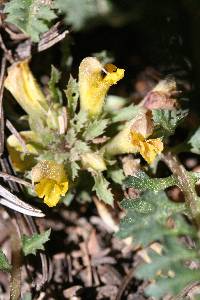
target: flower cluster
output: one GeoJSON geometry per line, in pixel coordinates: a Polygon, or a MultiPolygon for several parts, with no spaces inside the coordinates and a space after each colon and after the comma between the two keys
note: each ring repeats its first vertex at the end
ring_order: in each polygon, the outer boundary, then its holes
{"type": "MultiPolygon", "coordinates": [[[[16,63],[10,67],[5,82],[6,87],[26,113],[28,117],[28,130],[20,132],[22,141],[12,134],[7,140],[7,145],[13,165],[17,171],[30,176],[35,186],[35,193],[40,198],[44,198],[44,202],[50,207],[54,206],[67,194],[79,184],[80,172],[88,171],[95,181],[94,189],[99,197],[107,203],[112,204],[111,194],[104,172],[112,173],[112,166],[110,162],[115,155],[130,153],[140,153],[149,165],[163,149],[163,144],[161,138],[151,138],[154,128],[151,111],[147,105],[138,107],[138,113],[128,120],[119,124],[114,121],[112,112],[106,111],[106,95],[110,87],[124,77],[124,71],[111,64],[102,65],[96,58],[88,57],[81,62],[79,69],[79,82],[70,77],[66,92],[67,104],[56,101],[43,92],[32,74],[27,60],[16,63]],[[109,139],[103,134],[113,123],[118,133],[113,136],[109,133],[109,139]],[[80,109],[77,105],[80,98],[80,109]]],[[[53,87],[55,91],[57,81],[53,87]]],[[[118,113],[117,109],[114,113],[118,113]]]]}

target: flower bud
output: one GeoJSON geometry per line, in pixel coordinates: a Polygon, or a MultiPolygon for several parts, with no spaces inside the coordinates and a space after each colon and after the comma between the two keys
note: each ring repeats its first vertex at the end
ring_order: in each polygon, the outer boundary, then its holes
{"type": "Polygon", "coordinates": [[[106,166],[105,162],[102,157],[99,154],[91,152],[89,153],[83,154],[81,157],[82,164],[84,169],[90,169],[101,172],[105,170],[106,170],[106,166]]]}

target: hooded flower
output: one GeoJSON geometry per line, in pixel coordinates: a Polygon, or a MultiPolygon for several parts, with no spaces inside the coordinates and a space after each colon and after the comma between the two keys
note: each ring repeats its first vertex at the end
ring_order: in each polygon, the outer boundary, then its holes
{"type": "Polygon", "coordinates": [[[138,116],[131,121],[126,123],[124,129],[120,132],[110,141],[104,146],[103,150],[105,151],[105,155],[111,156],[114,155],[128,153],[135,153],[139,152],[150,165],[154,160],[157,155],[162,152],[163,148],[163,144],[160,138],[154,139],[147,139],[153,132],[153,123],[151,119],[151,113],[143,110],[138,116]]]}
{"type": "Polygon", "coordinates": [[[79,69],[79,81],[80,101],[81,109],[87,112],[90,116],[94,116],[100,114],[104,103],[105,97],[110,87],[115,84],[121,79],[122,79],[124,75],[124,69],[119,69],[115,66],[111,64],[108,64],[104,66],[95,58],[91,57],[86,57],[81,63],[79,69]]]}
{"type": "Polygon", "coordinates": [[[57,164],[57,163],[53,161],[49,161],[45,160],[38,163],[32,170],[32,181],[37,184],[35,184],[35,191],[39,198],[44,198],[44,203],[48,205],[50,207],[56,206],[62,196],[64,196],[68,190],[68,181],[66,173],[63,164],[57,164]]]}
{"type": "Polygon", "coordinates": [[[16,171],[21,172],[23,172],[30,169],[35,163],[35,157],[38,153],[38,150],[41,149],[40,139],[38,137],[35,132],[31,131],[23,131],[19,133],[23,142],[24,142],[24,145],[22,145],[15,135],[10,135],[7,140],[7,146],[10,157],[13,165],[16,171]]]}
{"type": "Polygon", "coordinates": [[[28,114],[34,117],[39,117],[45,119],[47,114],[48,106],[46,99],[34,77],[30,69],[28,64],[28,60],[26,60],[13,64],[8,70],[8,75],[5,81],[5,86],[11,93],[20,105],[26,112],[28,114]]]}

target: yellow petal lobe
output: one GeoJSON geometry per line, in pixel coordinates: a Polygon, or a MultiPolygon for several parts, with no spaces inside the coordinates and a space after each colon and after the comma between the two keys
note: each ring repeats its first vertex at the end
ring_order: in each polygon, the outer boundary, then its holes
{"type": "Polygon", "coordinates": [[[69,186],[67,178],[64,167],[62,164],[57,164],[57,163],[53,161],[49,161],[45,160],[46,161],[40,161],[32,170],[32,179],[34,183],[36,183],[35,187],[35,191],[39,198],[44,198],[44,203],[51,207],[56,206],[59,201],[61,197],[65,195],[68,190],[68,186],[69,186]]]}
{"type": "Polygon", "coordinates": [[[138,151],[147,162],[149,164],[151,164],[155,159],[157,155],[163,151],[163,144],[161,140],[159,138],[155,139],[149,139],[145,140],[145,139],[140,133],[136,132],[132,131],[134,132],[131,132],[132,142],[137,148],[138,146],[138,151]]]}

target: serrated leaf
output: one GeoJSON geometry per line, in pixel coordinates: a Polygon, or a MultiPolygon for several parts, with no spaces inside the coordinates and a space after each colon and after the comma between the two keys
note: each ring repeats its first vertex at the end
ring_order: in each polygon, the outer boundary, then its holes
{"type": "Polygon", "coordinates": [[[29,35],[34,42],[38,42],[40,34],[48,31],[48,26],[49,22],[56,18],[56,15],[49,5],[44,3],[44,1],[40,0],[20,0],[22,1],[15,0],[11,0],[5,4],[4,12],[8,14],[6,20],[6,21],[11,23],[15,25],[21,29],[25,33],[29,35]]]}
{"type": "Polygon", "coordinates": [[[6,256],[0,248],[0,270],[6,272],[10,272],[12,267],[11,266],[6,256]]]}
{"type": "Polygon", "coordinates": [[[36,251],[39,250],[44,250],[44,244],[49,240],[50,232],[51,234],[51,229],[48,230],[40,234],[35,234],[30,237],[25,235],[22,238],[22,245],[23,251],[25,255],[26,256],[30,254],[32,254],[36,255],[36,251]]]}
{"type": "Polygon", "coordinates": [[[53,102],[62,104],[62,94],[58,87],[57,88],[57,84],[59,81],[61,76],[59,71],[52,65],[51,68],[51,76],[49,81],[48,84],[49,89],[51,98],[53,102]]]}
{"type": "Polygon", "coordinates": [[[112,122],[116,122],[127,121],[132,119],[138,115],[141,111],[142,110],[141,107],[135,106],[134,105],[130,105],[130,106],[123,108],[116,112],[114,112],[114,116],[112,118],[112,122]]]}
{"type": "Polygon", "coordinates": [[[86,141],[88,141],[92,140],[97,137],[103,134],[108,124],[109,120],[105,119],[101,119],[103,120],[94,120],[94,121],[89,123],[83,135],[86,141]]]}
{"type": "Polygon", "coordinates": [[[158,300],[162,300],[164,295],[168,294],[176,296],[177,295],[184,289],[187,285],[199,280],[200,279],[199,272],[198,270],[192,270],[180,267],[180,272],[175,274],[175,277],[169,278],[161,278],[155,283],[157,284],[151,284],[145,289],[145,293],[147,296],[154,297],[154,299],[158,300]]]}
{"type": "Polygon", "coordinates": [[[68,106],[67,106],[69,113],[71,117],[71,119],[74,115],[76,111],[78,102],[79,94],[79,89],[77,81],[70,75],[70,77],[67,85],[67,89],[64,91],[66,95],[68,103],[68,106]]]}
{"type": "Polygon", "coordinates": [[[83,129],[86,124],[86,123],[88,120],[88,116],[86,112],[82,110],[77,114],[76,114],[73,120],[73,127],[76,131],[76,133],[78,133],[83,129]]]}
{"type": "Polygon", "coordinates": [[[170,237],[165,240],[165,245],[163,249],[161,254],[157,254],[151,250],[149,254],[151,263],[145,263],[139,266],[136,270],[136,277],[140,279],[156,279],[155,283],[149,285],[145,290],[146,294],[149,296],[155,297],[157,299],[163,299],[162,297],[167,294],[173,295],[177,295],[185,286],[195,280],[199,280],[200,276],[197,270],[190,270],[185,263],[186,261],[195,260],[198,258],[198,253],[197,249],[193,249],[189,248],[184,244],[174,237],[170,237]]]}
{"type": "Polygon", "coordinates": [[[174,134],[176,128],[180,122],[181,121],[185,118],[188,113],[188,111],[186,110],[173,110],[159,109],[156,109],[152,110],[154,124],[160,129],[160,135],[169,136],[174,134]]]}
{"type": "Polygon", "coordinates": [[[94,175],[95,185],[93,187],[93,191],[95,191],[99,199],[104,201],[105,203],[111,205],[112,207],[114,199],[113,198],[113,194],[112,194],[110,189],[109,188],[109,183],[101,173],[100,173],[95,176],[94,175]]]}
{"type": "Polygon", "coordinates": [[[163,190],[171,186],[177,185],[177,180],[173,175],[165,178],[150,178],[146,173],[142,172],[138,172],[133,176],[129,176],[125,179],[123,183],[124,183],[126,187],[132,187],[138,189],[142,191],[148,190],[156,192],[157,191],[163,190]]]}
{"type": "Polygon", "coordinates": [[[190,151],[197,154],[200,154],[200,127],[199,127],[192,136],[188,142],[191,146],[191,150],[190,151]]]}
{"type": "MultiPolygon", "coordinates": [[[[167,219],[177,213],[185,211],[185,205],[182,203],[174,203],[169,201],[165,193],[160,191],[161,192],[146,192],[142,194],[140,198],[134,199],[124,199],[120,204],[123,208],[127,210],[126,216],[121,220],[120,225],[120,230],[116,233],[117,237],[121,238],[125,238],[131,236],[135,244],[140,244],[146,246],[155,240],[163,239],[163,237],[170,234],[172,232],[166,226],[167,219]]],[[[176,233],[177,230],[187,232],[187,228],[181,225],[181,221],[179,221],[175,230],[176,233]]]]}
{"type": "Polygon", "coordinates": [[[73,161],[70,163],[71,168],[72,178],[73,181],[78,175],[78,171],[80,170],[80,167],[77,162],[73,161]]]}

